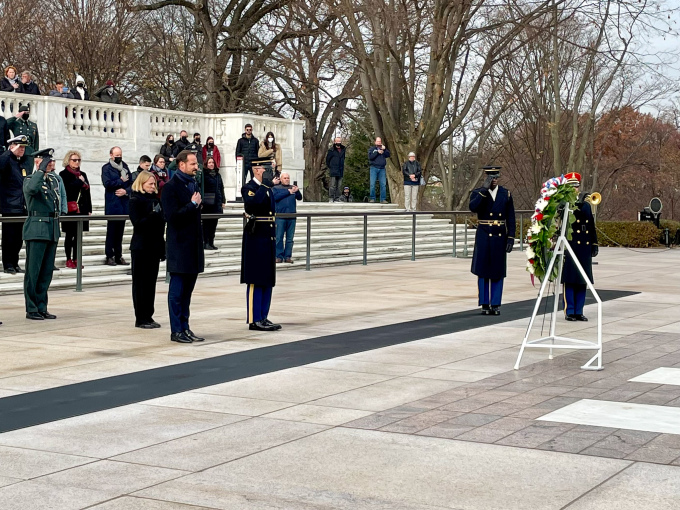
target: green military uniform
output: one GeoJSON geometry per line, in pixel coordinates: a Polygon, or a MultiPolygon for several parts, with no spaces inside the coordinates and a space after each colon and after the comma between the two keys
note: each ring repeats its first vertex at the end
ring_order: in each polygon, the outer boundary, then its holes
{"type": "MultiPolygon", "coordinates": [[[[21,166],[23,175],[25,176],[29,175],[33,172],[34,164],[34,157],[30,155],[39,150],[39,134],[37,124],[31,121],[13,117],[7,120],[7,126],[12,132],[14,137],[23,135],[28,137],[28,145],[26,148],[26,156],[21,166]]],[[[21,106],[19,112],[31,113],[28,106],[21,106]]]]}
{"type": "Polygon", "coordinates": [[[47,166],[52,160],[50,156],[46,156],[38,170],[24,181],[24,194],[28,213],[28,217],[23,228],[23,238],[26,243],[26,257],[24,287],[24,292],[26,304],[27,318],[41,320],[41,318],[57,318],[47,313],[47,292],[52,279],[54,264],[58,241],[60,236],[59,220],[60,208],[60,199],[57,179],[53,172],[45,173],[47,166]]]}

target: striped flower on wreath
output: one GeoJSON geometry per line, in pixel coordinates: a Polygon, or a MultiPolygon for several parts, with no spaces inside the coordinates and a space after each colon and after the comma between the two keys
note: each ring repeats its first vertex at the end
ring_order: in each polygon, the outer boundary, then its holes
{"type": "MultiPolygon", "coordinates": [[[[547,180],[543,185],[539,197],[535,205],[535,211],[531,218],[532,223],[527,233],[527,270],[531,275],[532,284],[537,277],[541,282],[546,276],[546,271],[553,254],[555,245],[561,229],[562,216],[564,204],[568,202],[570,209],[567,230],[567,239],[571,240],[572,224],[575,220],[573,210],[577,197],[576,189],[568,183],[564,175],[547,180]]],[[[548,277],[551,282],[557,277],[558,265],[556,263],[548,277]]]]}

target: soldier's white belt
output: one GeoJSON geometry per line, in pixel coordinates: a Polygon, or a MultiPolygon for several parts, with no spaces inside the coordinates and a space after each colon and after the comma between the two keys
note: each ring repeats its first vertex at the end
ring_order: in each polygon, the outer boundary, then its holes
{"type": "Polygon", "coordinates": [[[494,226],[504,226],[506,222],[504,221],[506,220],[480,220],[477,222],[481,225],[494,226]]]}
{"type": "Polygon", "coordinates": [[[273,217],[256,217],[255,221],[258,222],[273,222],[275,221],[275,217],[271,216],[273,217]]]}

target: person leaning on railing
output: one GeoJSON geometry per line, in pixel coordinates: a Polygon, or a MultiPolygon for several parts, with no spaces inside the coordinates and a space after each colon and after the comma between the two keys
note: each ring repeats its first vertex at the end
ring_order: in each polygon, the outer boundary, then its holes
{"type": "Polygon", "coordinates": [[[135,314],[135,326],[144,329],[158,329],[161,325],[153,320],[156,286],[159,270],[160,261],[165,260],[165,223],[159,198],[155,175],[148,171],[141,171],[132,186],[132,194],[129,207],[130,217],[133,227],[133,232],[130,248],[132,256],[132,295],[135,314]]]}
{"type": "MultiPolygon", "coordinates": [[[[92,214],[92,206],[90,186],[87,174],[80,169],[82,159],[81,152],[71,150],[66,153],[63,162],[64,169],[59,174],[63,181],[66,193],[67,207],[67,216],[83,215],[88,216],[92,214]]],[[[64,244],[66,259],[66,268],[77,269],[78,263],[83,264],[77,258],[77,239],[78,222],[67,222],[62,223],[62,229],[64,233],[64,244]]],[[[83,232],[89,231],[89,222],[83,221],[83,232]]]]}

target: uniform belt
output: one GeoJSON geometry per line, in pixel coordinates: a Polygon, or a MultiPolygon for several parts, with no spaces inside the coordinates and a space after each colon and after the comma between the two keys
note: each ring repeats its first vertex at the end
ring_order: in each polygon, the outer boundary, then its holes
{"type": "Polygon", "coordinates": [[[38,217],[42,217],[55,218],[59,217],[59,213],[49,213],[32,211],[29,214],[29,216],[38,217]]]}
{"type": "Polygon", "coordinates": [[[272,217],[256,217],[255,221],[260,222],[273,222],[275,221],[275,217],[271,216],[272,217]]]}
{"type": "Polygon", "coordinates": [[[505,225],[505,220],[480,220],[477,222],[481,225],[497,226],[501,226],[505,225]]]}

